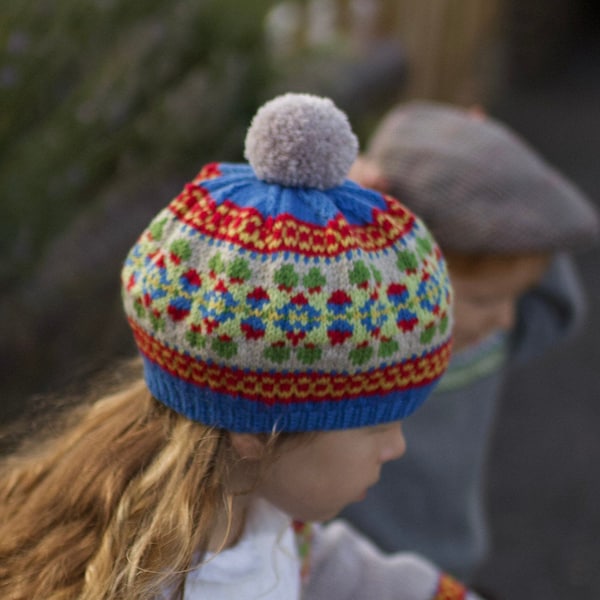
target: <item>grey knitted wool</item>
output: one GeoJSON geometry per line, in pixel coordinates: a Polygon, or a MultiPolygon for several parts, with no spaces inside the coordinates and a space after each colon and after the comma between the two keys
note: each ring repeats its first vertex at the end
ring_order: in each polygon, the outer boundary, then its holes
{"type": "Polygon", "coordinates": [[[333,188],[343,183],[358,151],[358,141],[352,130],[346,115],[335,106],[330,99],[307,94],[286,94],[269,101],[258,110],[248,130],[245,147],[245,156],[252,166],[258,178],[268,182],[286,186],[315,188],[323,190],[333,188]]]}
{"type": "Polygon", "coordinates": [[[597,241],[600,229],[598,215],[593,205],[576,187],[547,163],[526,143],[502,124],[490,118],[475,117],[464,110],[452,106],[427,102],[412,102],[394,109],[384,118],[371,139],[367,156],[378,164],[390,185],[389,192],[423,218],[444,250],[468,254],[520,254],[574,249],[597,241]]]}

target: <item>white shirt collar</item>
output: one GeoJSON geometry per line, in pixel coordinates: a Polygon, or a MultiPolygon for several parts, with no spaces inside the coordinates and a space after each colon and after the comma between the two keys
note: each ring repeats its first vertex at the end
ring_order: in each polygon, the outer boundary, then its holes
{"type": "Polygon", "coordinates": [[[290,517],[265,501],[257,499],[250,508],[242,537],[236,545],[217,554],[208,554],[201,565],[187,576],[184,600],[192,600],[206,597],[215,600],[298,600],[300,592],[300,566],[290,517]]]}

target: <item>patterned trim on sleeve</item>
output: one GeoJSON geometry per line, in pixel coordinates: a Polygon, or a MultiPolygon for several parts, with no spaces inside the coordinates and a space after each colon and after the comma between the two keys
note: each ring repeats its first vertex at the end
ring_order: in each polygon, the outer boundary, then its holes
{"type": "Polygon", "coordinates": [[[465,587],[449,575],[445,574],[441,574],[439,579],[436,593],[432,600],[465,600],[467,591],[465,587]]]}

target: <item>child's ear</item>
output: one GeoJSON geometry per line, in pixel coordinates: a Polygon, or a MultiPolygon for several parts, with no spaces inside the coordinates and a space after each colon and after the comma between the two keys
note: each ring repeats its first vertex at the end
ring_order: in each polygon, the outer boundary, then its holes
{"type": "Polygon", "coordinates": [[[478,104],[474,104],[468,108],[467,113],[469,117],[475,120],[481,121],[485,121],[487,118],[487,113],[485,109],[482,105],[478,104]]]}
{"type": "Polygon", "coordinates": [[[238,454],[240,458],[248,460],[261,460],[265,455],[266,444],[263,436],[247,433],[237,433],[231,432],[230,435],[232,446],[238,454]]]}

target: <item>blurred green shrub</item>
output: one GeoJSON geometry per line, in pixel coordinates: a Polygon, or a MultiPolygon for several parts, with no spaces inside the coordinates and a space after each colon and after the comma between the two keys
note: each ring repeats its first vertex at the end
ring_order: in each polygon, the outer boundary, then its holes
{"type": "MultiPolygon", "coordinates": [[[[359,135],[364,115],[377,113],[383,99],[394,95],[405,64],[397,46],[369,44],[370,53],[362,53],[348,43],[348,32],[339,35],[335,32],[316,48],[295,43],[288,54],[280,51],[265,32],[268,10],[284,0],[20,0],[3,4],[0,25],[0,259],[0,396],[0,422],[23,410],[24,399],[36,392],[77,380],[89,365],[101,367],[134,351],[119,299],[119,272],[124,255],[146,223],[207,160],[241,160],[245,131],[258,105],[278,92],[301,91],[330,95],[347,111],[359,135]]],[[[295,0],[295,4],[306,8],[309,0],[295,0]]],[[[322,8],[320,0],[310,0],[311,7],[322,8]]],[[[313,13],[313,23],[320,23],[321,13],[313,13]]]]}
{"type": "Polygon", "coordinates": [[[241,136],[270,79],[262,35],[263,17],[274,0],[136,0],[22,0],[4,4],[0,24],[0,218],[0,287],[5,290],[27,276],[49,241],[68,226],[71,220],[97,197],[99,191],[116,178],[126,177],[131,173],[189,171],[208,159],[239,159],[241,136]]]}

